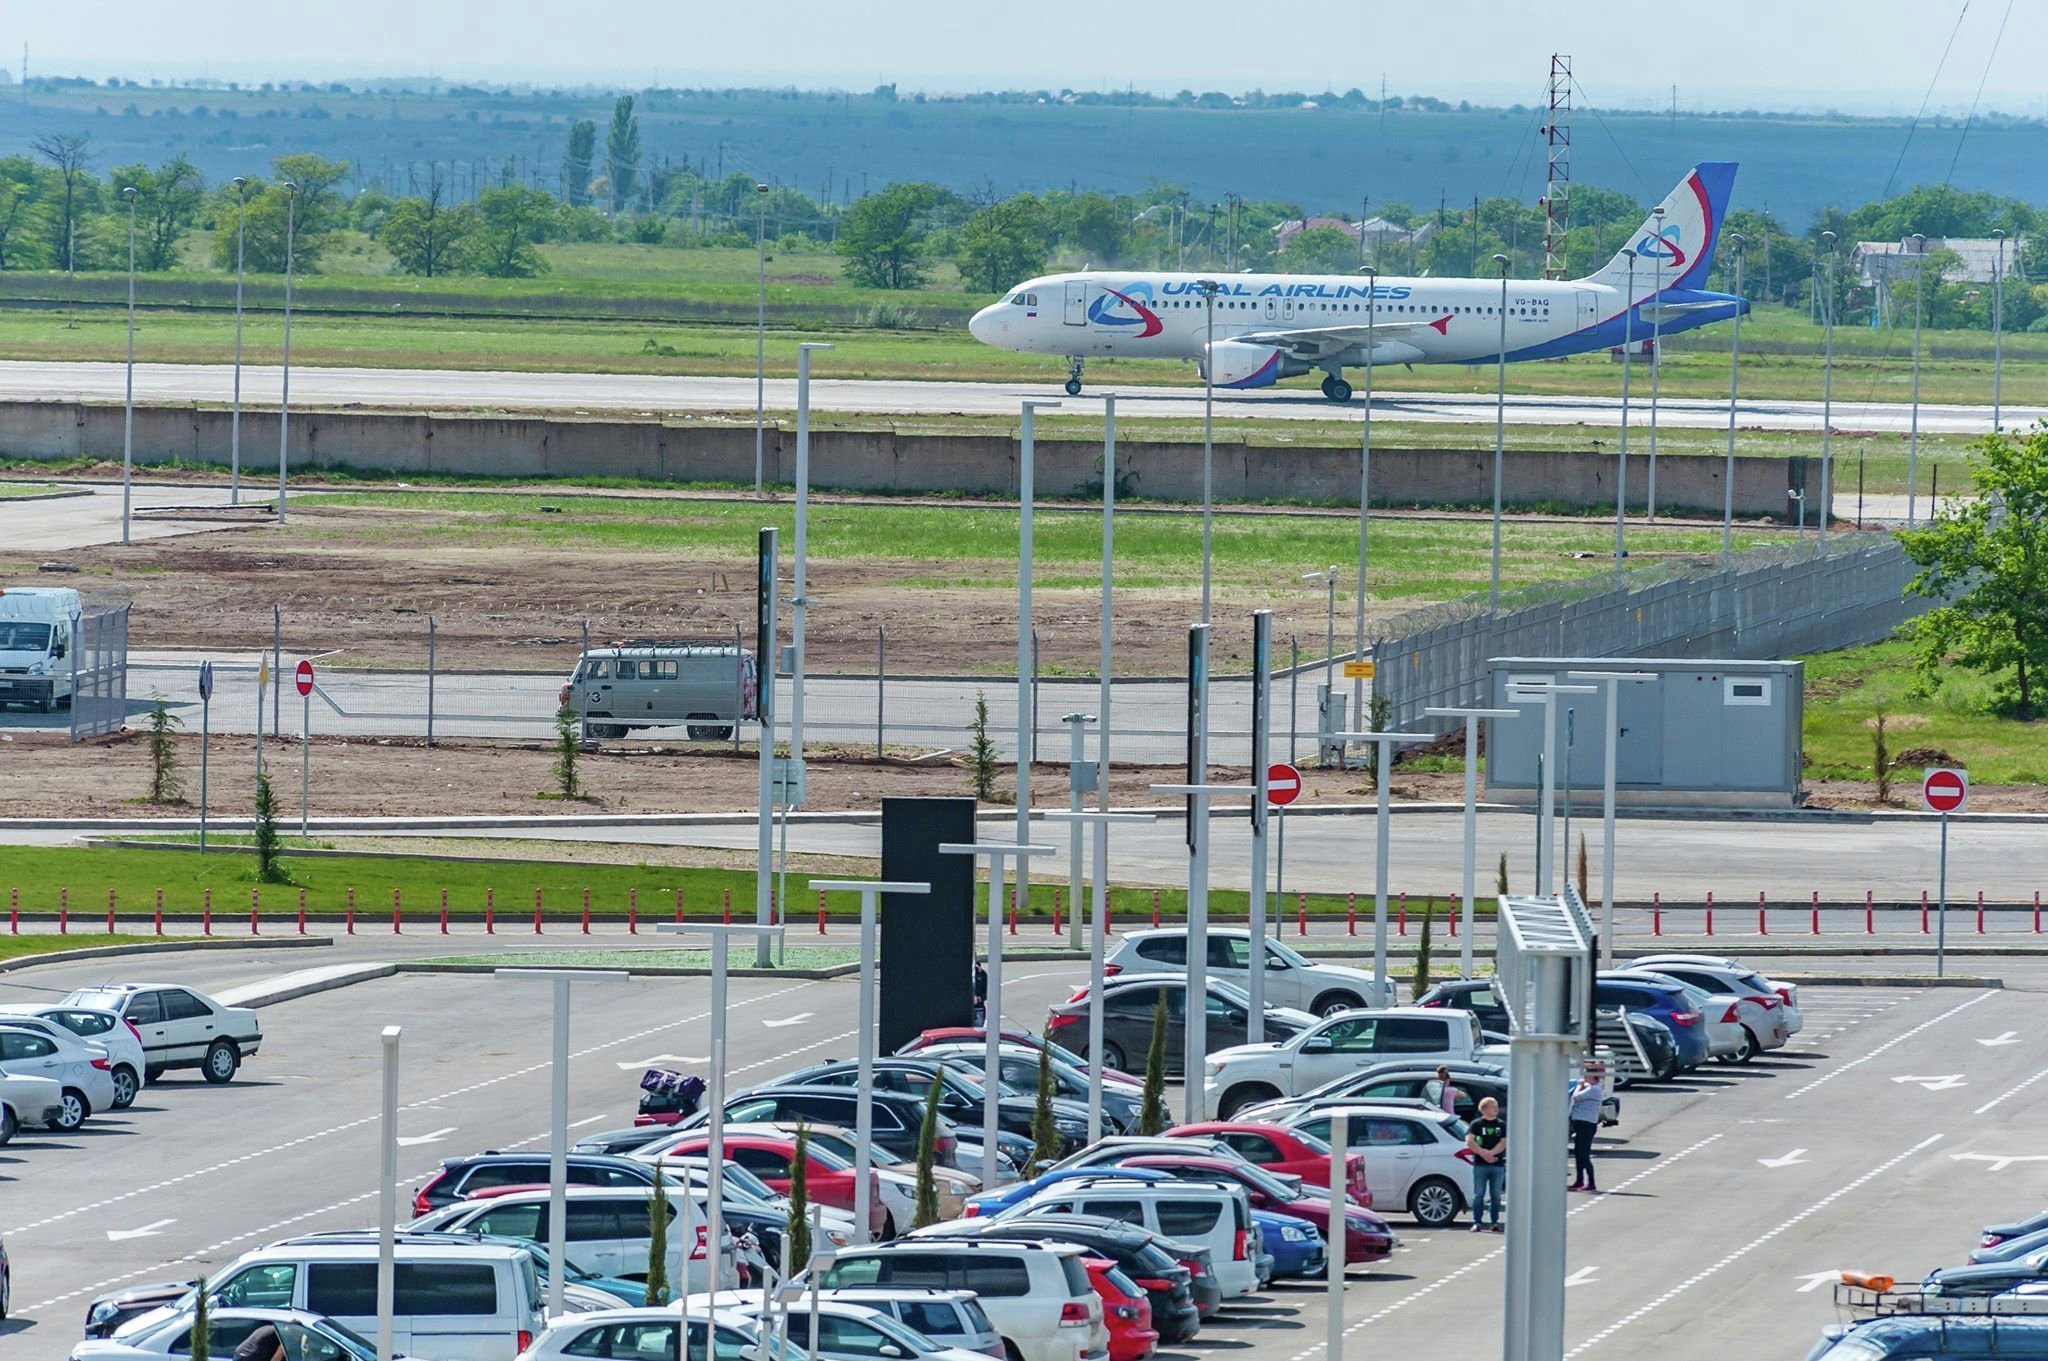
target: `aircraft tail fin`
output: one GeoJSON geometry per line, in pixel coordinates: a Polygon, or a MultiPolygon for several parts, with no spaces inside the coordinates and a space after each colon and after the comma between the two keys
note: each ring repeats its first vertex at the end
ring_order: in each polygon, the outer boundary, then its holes
{"type": "MultiPolygon", "coordinates": [[[[1661,217],[1653,212],[1631,237],[1628,246],[1637,255],[1633,267],[1638,296],[1646,296],[1658,288],[1703,288],[1713,257],[1738,165],[1733,162],[1705,162],[1696,166],[1663,200],[1661,217]]],[[[1620,286],[1630,271],[1626,253],[1619,252],[1591,278],[1601,283],[1620,286]]]]}

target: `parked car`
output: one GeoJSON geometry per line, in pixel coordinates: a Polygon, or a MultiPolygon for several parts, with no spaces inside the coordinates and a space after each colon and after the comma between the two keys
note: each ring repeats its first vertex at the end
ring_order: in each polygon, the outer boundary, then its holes
{"type": "Polygon", "coordinates": [[[170,984],[104,984],[72,991],[59,1004],[111,1011],[133,1026],[142,1043],[146,1065],[144,1081],[153,1086],[165,1070],[197,1068],[210,1084],[231,1082],[243,1061],[258,1053],[263,1035],[255,1010],[224,1006],[194,989],[170,984]]]}
{"type": "MultiPolygon", "coordinates": [[[[898,1047],[897,1054],[911,1054],[931,1045],[946,1043],[985,1043],[986,1030],[977,1026],[929,1028],[898,1047]]],[[[1074,1053],[1053,1040],[1019,1029],[1005,1029],[1000,1032],[1000,1042],[1004,1044],[1018,1044],[1033,1050],[1047,1046],[1085,1073],[1091,1071],[1092,1066],[1085,1057],[1074,1053]]],[[[1142,1079],[1127,1072],[1111,1068],[1104,1068],[1104,1079],[1142,1091],[1142,1079]]]]}
{"type": "Polygon", "coordinates": [[[2024,1256],[1989,1264],[1939,1268],[1930,1273],[1921,1284],[1926,1292],[1949,1297],[1995,1295],[2048,1280],[2048,1248],[2024,1256]]]}
{"type": "MultiPolygon", "coordinates": [[[[1312,961],[1268,935],[1265,939],[1264,1004],[1296,1009],[1320,1016],[1351,1008],[1389,1006],[1395,1001],[1390,983],[1365,970],[1312,961]]],[[[1105,973],[1113,978],[1164,973],[1186,977],[1188,929],[1181,926],[1136,931],[1122,936],[1105,961],[1105,973]]],[[[1251,945],[1249,929],[1211,927],[1206,934],[1206,971],[1209,978],[1219,979],[1249,992],[1251,945]]]]}
{"type": "MultiPolygon", "coordinates": [[[[787,1086],[778,1084],[729,1095],[723,1108],[726,1124],[817,1122],[857,1129],[859,1097],[853,1091],[819,1086],[787,1086]]],[[[898,1160],[914,1160],[923,1117],[923,1101],[896,1093],[876,1091],[868,1095],[873,1143],[898,1160]]],[[[959,1137],[954,1123],[941,1115],[935,1141],[935,1160],[943,1166],[955,1167],[959,1137]]],[[[683,1122],[684,1130],[709,1125],[708,1109],[683,1122]]]]}
{"type": "Polygon", "coordinates": [[[1210,1250],[1226,1300],[1253,1293],[1258,1287],[1249,1200],[1242,1188],[1217,1182],[1147,1179],[1118,1175],[1118,1169],[1106,1169],[1098,1176],[1065,1179],[998,1213],[993,1217],[1074,1214],[1126,1219],[1166,1238],[1202,1245],[1210,1250]]]}
{"type": "Polygon", "coordinates": [[[1107,1361],[1108,1333],[1100,1302],[1087,1278],[1083,1249],[1070,1244],[972,1239],[936,1243],[913,1236],[893,1243],[847,1249],[822,1266],[820,1284],[827,1288],[911,1285],[928,1285],[973,1291],[1018,1361],[1107,1361]]]}
{"type": "Polygon", "coordinates": [[[651,1123],[602,1131],[579,1138],[571,1147],[570,1152],[620,1155],[628,1154],[666,1137],[674,1131],[669,1125],[651,1123]]]}
{"type": "Polygon", "coordinates": [[[728,641],[632,641],[584,652],[560,693],[560,703],[580,713],[589,737],[622,739],[635,729],[683,725],[691,741],[728,739],[737,723],[758,718],[758,678],[755,654],[728,641]]]}
{"type": "MultiPolygon", "coordinates": [[[[1156,1004],[1162,996],[1166,1002],[1165,1071],[1170,1075],[1181,1074],[1185,1044],[1186,980],[1154,976],[1108,979],[1103,992],[1103,1061],[1121,1070],[1134,1058],[1141,1064],[1149,1050],[1156,1004]]],[[[1210,1053],[1246,1042],[1250,1000],[1232,984],[1213,979],[1207,986],[1207,1048],[1210,1053]]],[[[1085,988],[1068,1001],[1049,1008],[1045,1033],[1062,1046],[1088,1058],[1089,998],[1085,988]]],[[[1307,1013],[1268,1006],[1266,1032],[1277,1039],[1291,1036],[1313,1024],[1315,1018],[1307,1013]]]]}
{"type": "MultiPolygon", "coordinates": [[[[516,1185],[548,1184],[551,1177],[551,1160],[547,1153],[486,1153],[444,1158],[441,1169],[416,1191],[412,1208],[416,1217],[487,1190],[516,1185]]],[[[618,1156],[571,1153],[565,1159],[566,1183],[573,1186],[635,1186],[652,1184],[652,1166],[618,1156]]]]}
{"type": "MultiPolygon", "coordinates": [[[[651,1187],[576,1187],[566,1188],[565,1247],[599,1274],[634,1281],[645,1280],[649,1260],[651,1187]]],[[[458,1231],[544,1243],[551,1241],[550,1190],[545,1186],[499,1188],[433,1212],[407,1226],[409,1230],[458,1231]]],[[[663,1189],[669,1203],[669,1278],[694,1290],[709,1288],[714,1278],[708,1267],[707,1205],[701,1193],[680,1187],[663,1189]],[[694,1228],[686,1246],[681,1221],[686,1198],[694,1228]]],[[[717,1250],[716,1282],[721,1289],[738,1282],[730,1226],[724,1228],[717,1250]]]]}
{"type": "MultiPolygon", "coordinates": [[[[645,1303],[645,1284],[600,1274],[571,1258],[565,1259],[564,1306],[567,1312],[587,1312],[639,1306],[645,1303]]],[[[549,1283],[549,1253],[547,1245],[527,1240],[456,1231],[452,1232],[400,1230],[394,1240],[412,1244],[494,1244],[508,1246],[526,1254],[532,1261],[544,1296],[549,1283]]],[[[295,1236],[271,1246],[360,1243],[377,1244],[380,1236],[373,1230],[342,1230],[295,1236]]]]}
{"type": "Polygon", "coordinates": [[[944,1222],[916,1231],[913,1238],[977,1237],[1032,1242],[1048,1240],[1073,1243],[1117,1264],[1145,1291],[1153,1311],[1154,1326],[1166,1344],[1186,1343],[1198,1335],[1201,1317],[1220,1306],[1221,1293],[1207,1267],[1207,1251],[1164,1239],[1133,1223],[1099,1216],[1054,1215],[996,1219],[975,1218],[944,1222]],[[1197,1287],[1193,1263],[1198,1259],[1203,1265],[1204,1281],[1197,1287]]]}
{"type": "MultiPolygon", "coordinates": [[[[1610,1018],[1619,1017],[1647,1062],[1647,1075],[1658,1080],[1666,1080],[1681,1071],[1681,1052],[1671,1027],[1656,1017],[1643,1013],[1614,1008],[1598,1008],[1598,1014],[1603,1024],[1610,1018]]],[[[1635,1081],[1632,1063],[1613,1067],[1618,1085],[1626,1086],[1635,1081]]]]}
{"type": "MultiPolygon", "coordinates": [[[[873,1091],[899,1094],[913,1099],[922,1108],[934,1081],[940,1083],[939,1115],[958,1127],[981,1128],[987,1096],[979,1077],[949,1063],[921,1055],[877,1059],[871,1064],[870,1079],[873,1091]]],[[[858,1082],[859,1064],[853,1061],[830,1061],[782,1076],[775,1085],[782,1088],[811,1086],[851,1088],[858,1082]]],[[[998,1128],[1028,1138],[1031,1134],[1036,1105],[1034,1091],[997,1087],[998,1128]]],[[[1056,1097],[1052,1103],[1053,1123],[1062,1140],[1062,1153],[1080,1145],[1086,1138],[1086,1106],[1056,1097]]]]}
{"type": "MultiPolygon", "coordinates": [[[[396,1249],[394,1347],[398,1352],[445,1361],[510,1361],[526,1349],[542,1326],[543,1298],[530,1256],[514,1247],[486,1244],[405,1244],[396,1249]]],[[[359,1334],[376,1328],[378,1244],[372,1242],[279,1244],[244,1253],[206,1281],[210,1309],[289,1309],[324,1316],[359,1334]]],[[[123,1342],[195,1307],[196,1287],[186,1289],[174,1303],[136,1315],[112,1334],[123,1342]]]]}
{"type": "MultiPolygon", "coordinates": [[[[788,1341],[821,1361],[981,1361],[982,1353],[965,1350],[927,1337],[900,1321],[892,1312],[839,1298],[836,1291],[832,1300],[820,1299],[813,1310],[808,1300],[787,1312],[788,1341]],[[815,1313],[816,1337],[812,1328],[815,1313]]],[[[758,1316],[762,1305],[756,1300],[738,1306],[738,1311],[758,1316]]]]}
{"type": "Polygon", "coordinates": [[[1602,973],[1600,978],[1619,981],[1638,980],[1682,990],[1706,1029],[1710,1056],[1723,1063],[1750,1062],[1765,1048],[1781,1048],[1787,1039],[1782,1016],[1755,997],[1747,999],[1732,993],[1707,991],[1655,970],[1635,968],[1602,973]]]}
{"type": "Polygon", "coordinates": [[[2048,1249],[2048,1228],[2006,1239],[1996,1244],[1976,1247],[1966,1260],[1973,1265],[1985,1265],[2011,1261],[2048,1249]]]}
{"type": "MultiPolygon", "coordinates": [[[[857,1132],[834,1125],[788,1122],[726,1125],[726,1134],[758,1134],[791,1137],[802,1127],[812,1146],[850,1165],[856,1160],[857,1132]]],[[[877,1178],[886,1212],[900,1225],[908,1225],[915,1217],[916,1163],[891,1161],[885,1150],[871,1150],[871,1167],[877,1178]]],[[[979,1188],[979,1180],[965,1171],[934,1166],[933,1177],[941,1219],[960,1215],[966,1197],[979,1188]]],[[[704,1130],[691,1130],[673,1134],[630,1155],[637,1161],[650,1162],[669,1155],[668,1150],[692,1139],[709,1138],[704,1130]]]]}
{"type": "Polygon", "coordinates": [[[1483,1030],[1503,1034],[1511,1034],[1511,1025],[1506,1009],[1494,991],[1494,979],[1490,976],[1469,979],[1449,979],[1440,981],[1413,999],[1413,1005],[1428,1008],[1450,1008],[1470,1011],[1479,1018],[1483,1030]]]}
{"type": "Polygon", "coordinates": [[[103,1047],[111,1061],[115,1090],[112,1109],[128,1109],[143,1088],[146,1065],[140,1032],[112,1011],[95,1008],[57,1006],[37,1003],[0,1004],[0,1022],[12,1018],[32,1018],[59,1026],[80,1040],[103,1047]]]}
{"type": "Polygon", "coordinates": [[[1677,1045],[1680,1070],[1695,1070],[1711,1056],[1710,1040],[1700,1014],[1683,992],[1676,988],[1635,980],[1596,978],[1594,985],[1595,1009],[1620,1008],[1653,1016],[1668,1027],[1677,1045]]]}
{"type": "MultiPolygon", "coordinates": [[[[1001,1080],[1007,1089],[1035,1094],[1039,1054],[1049,1054],[1055,1096],[1076,1104],[1085,1114],[1090,1092],[1089,1074],[1051,1047],[1039,1049],[1004,1042],[998,1055],[1001,1080]]],[[[1106,1132],[1134,1132],[1138,1124],[1143,1088],[1105,1080],[1102,1087],[1103,1127],[1106,1132]]],[[[978,1080],[986,1062],[986,1045],[967,1042],[930,1045],[916,1051],[919,1057],[928,1057],[972,1072],[978,1080]]]]}
{"type": "Polygon", "coordinates": [[[1891,1315],[1825,1327],[1821,1341],[1807,1354],[1806,1361],[1964,1361],[2040,1361],[2048,1356],[2048,1318],[2019,1316],[1961,1317],[1947,1313],[1929,1313],[1906,1317],[1891,1315]]]}
{"type": "MultiPolygon", "coordinates": [[[[1359,1106],[1348,1109],[1347,1144],[1365,1154],[1368,1178],[1379,1204],[1404,1204],[1416,1222],[1431,1229],[1449,1226],[1470,1202],[1472,1156],[1465,1143],[1465,1123],[1442,1111],[1416,1107],[1359,1106]]],[[[1304,1114],[1295,1126],[1326,1140],[1331,1136],[1332,1117],[1326,1110],[1304,1114]]]]}
{"type": "Polygon", "coordinates": [[[45,1128],[59,1131],[66,1116],[63,1084],[54,1078],[9,1073],[0,1068],[0,1147],[9,1143],[22,1128],[45,1128]]]}
{"type": "Polygon", "coordinates": [[[712,1309],[693,1302],[680,1312],[674,1303],[664,1306],[576,1316],[554,1322],[522,1352],[520,1361],[554,1361],[558,1358],[641,1358],[645,1361],[666,1361],[683,1353],[679,1347],[679,1324],[684,1330],[683,1344],[691,1361],[738,1361],[742,1358],[772,1357],[774,1350],[759,1319],[734,1309],[712,1309]]]}
{"type": "MultiPolygon", "coordinates": [[[[1263,1168],[1215,1156],[1176,1157],[1146,1153],[1129,1158],[1118,1167],[1125,1172],[1159,1171],[1180,1179],[1210,1180],[1239,1185],[1246,1193],[1254,1213],[1271,1212],[1312,1225],[1321,1241],[1334,1241],[1327,1188],[1318,1188],[1313,1192],[1291,1179],[1284,1180],[1263,1168]]],[[[1368,1208],[1350,1205],[1345,1213],[1345,1263],[1358,1264],[1385,1260],[1400,1243],[1387,1222],[1368,1208]]]]}
{"type": "Polygon", "coordinates": [[[899,1287],[891,1289],[841,1289],[820,1291],[820,1298],[861,1305],[888,1314],[922,1335],[943,1346],[979,1354],[1000,1361],[1008,1357],[1000,1336],[973,1292],[922,1287],[899,1287]]]}
{"type": "Polygon", "coordinates": [[[1398,1058],[1417,1063],[1471,1062],[1497,1052],[1485,1044],[1477,1018],[1468,1011],[1411,1007],[1347,1011],[1327,1018],[1292,1037],[1276,1043],[1246,1044],[1212,1054],[1205,1067],[1203,1107],[1217,1118],[1228,1119],[1247,1106],[1280,1097],[1294,1095],[1377,1061],[1398,1058]]]}
{"type": "MultiPolygon", "coordinates": [[[[796,1136],[779,1132],[735,1131],[728,1126],[723,1137],[725,1156],[778,1195],[787,1196],[791,1187],[796,1151],[796,1136]]],[[[807,1146],[805,1166],[808,1196],[820,1204],[851,1214],[856,1204],[857,1184],[855,1166],[822,1146],[807,1146]]],[[[869,1168],[869,1233],[893,1237],[896,1230],[882,1192],[880,1174],[869,1168]]],[[[709,1151],[709,1131],[693,1130],[678,1136],[662,1155],[701,1156],[709,1151]]]]}
{"type": "Polygon", "coordinates": [[[1109,1361],[1143,1361],[1157,1349],[1160,1334],[1153,1328],[1151,1306],[1143,1291],[1110,1260],[1090,1256],[1085,1261],[1091,1284],[1101,1299],[1110,1336],[1109,1361]]]}
{"type": "MultiPolygon", "coordinates": [[[[210,1312],[205,1336],[210,1356],[226,1359],[259,1327],[274,1327],[290,1361],[376,1361],[376,1348],[369,1340],[333,1320],[307,1310],[232,1308],[210,1312]]],[[[190,1356],[197,1311],[185,1311],[142,1331],[116,1339],[85,1339],[71,1348],[70,1361],[151,1361],[155,1358],[190,1356]]]]}
{"type": "Polygon", "coordinates": [[[2048,1208],[2038,1213],[2019,1220],[1987,1226],[1981,1231],[1979,1245],[1986,1247],[1997,1246],[2011,1239],[2048,1230],[2048,1208]]]}
{"type": "Polygon", "coordinates": [[[59,1130],[68,1133],[77,1130],[96,1111],[111,1110],[116,1094],[111,1062],[103,1049],[88,1045],[61,1027],[31,1018],[17,1018],[0,1022],[0,1074],[51,1078],[61,1084],[59,1130]]]}
{"type": "Polygon", "coordinates": [[[1715,956],[1678,953],[1661,953],[1636,957],[1630,961],[1630,967],[1654,969],[1710,991],[1730,991],[1745,995],[1773,995],[1780,998],[1787,1034],[1798,1034],[1804,1027],[1797,986],[1775,981],[1733,959],[1715,956]]]}
{"type": "MultiPolygon", "coordinates": [[[[1328,1187],[1332,1153],[1326,1143],[1302,1132],[1276,1123],[1242,1119],[1233,1121],[1200,1122],[1166,1130],[1167,1138],[1214,1141],[1225,1145],[1243,1159],[1271,1173],[1298,1177],[1303,1183],[1328,1187]]],[[[1371,1209],[1372,1201],[1362,1154],[1345,1154],[1346,1192],[1353,1203],[1371,1209]]]]}

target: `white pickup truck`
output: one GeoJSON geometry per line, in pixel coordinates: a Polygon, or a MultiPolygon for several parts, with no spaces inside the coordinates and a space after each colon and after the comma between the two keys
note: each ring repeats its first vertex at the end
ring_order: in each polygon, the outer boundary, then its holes
{"type": "Polygon", "coordinates": [[[72,623],[82,610],[80,592],[70,588],[34,587],[0,587],[0,706],[17,703],[47,713],[69,703],[73,692],[72,623]]]}
{"type": "Polygon", "coordinates": [[[1296,1095],[1369,1065],[1396,1059],[1412,1064],[1465,1063],[1497,1057],[1505,1061],[1505,1046],[1487,1046],[1476,1015],[1468,1011],[1446,1008],[1399,1007],[1338,1012],[1283,1042],[1240,1045],[1213,1053],[1205,1064],[1204,1107],[1212,1119],[1228,1119],[1245,1105],[1296,1095]]]}

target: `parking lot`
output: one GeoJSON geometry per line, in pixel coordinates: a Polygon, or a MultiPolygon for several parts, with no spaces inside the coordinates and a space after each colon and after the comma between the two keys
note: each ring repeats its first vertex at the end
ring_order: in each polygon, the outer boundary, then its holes
{"type": "MultiPolygon", "coordinates": [[[[1742,1068],[1710,1064],[1690,1079],[1624,1091],[1621,1124],[1600,1140],[1602,1196],[1571,1199],[1567,1355],[1640,1353],[1679,1338],[1683,1352],[1801,1357],[1833,1313],[1822,1272],[1863,1267],[1909,1279],[1962,1260],[1982,1224],[2040,1208],[2048,1060],[2039,1025],[2048,961],[1998,960],[2007,989],[1806,985],[1806,1028],[1788,1048],[1742,1068]]],[[[78,1337],[87,1299],[118,1283],[194,1276],[286,1234],[371,1223],[376,1203],[380,1026],[403,1024],[401,1195],[409,1195],[447,1154],[546,1145],[549,1013],[544,987],[476,975],[398,975],[266,1008],[264,1048],[227,1087],[174,1073],[125,1112],[102,1114],[68,1139],[27,1130],[0,1154],[0,1231],[14,1264],[14,1319],[0,1326],[7,1361],[59,1361],[78,1337]]],[[[1390,1261],[1353,1271],[1346,1301],[1347,1348],[1490,1351],[1497,1345],[1503,1239],[1457,1229],[1424,1232],[1389,1210],[1405,1242],[1390,1261]]],[[[580,988],[572,1039],[571,1134],[630,1123],[640,1071],[653,1063],[701,1069],[708,1051],[707,980],[649,979],[580,988]]],[[[734,1087],[852,1051],[852,980],[735,979],[729,1016],[734,1087]]],[[[34,1001],[113,976],[167,978],[212,992],[304,967],[305,951],[169,956],[132,971],[117,960],[25,970],[0,980],[7,1001],[34,1001]]],[[[1322,1286],[1293,1284],[1229,1306],[1187,1351],[1298,1361],[1323,1349],[1322,1286]]],[[[1083,979],[1075,965],[1018,963],[1005,978],[1005,1018],[1032,1028],[1083,979]]],[[[1919,960],[1891,958],[1886,973],[1917,971],[1919,960]]]]}

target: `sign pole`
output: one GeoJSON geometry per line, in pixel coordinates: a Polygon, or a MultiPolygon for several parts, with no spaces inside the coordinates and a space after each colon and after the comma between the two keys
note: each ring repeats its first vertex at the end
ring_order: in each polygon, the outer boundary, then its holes
{"type": "Polygon", "coordinates": [[[302,697],[303,710],[302,721],[302,788],[301,837],[308,835],[309,821],[310,761],[310,699],[315,683],[314,667],[309,659],[302,659],[295,669],[295,685],[302,697]]]}
{"type": "MultiPolygon", "coordinates": [[[[1089,982],[1089,1055],[1099,1056],[1102,1050],[1104,1021],[1102,991],[1108,915],[1108,830],[1111,823],[1153,823],[1155,814],[1075,811],[1050,811],[1043,815],[1046,821],[1069,821],[1078,826],[1085,823],[1094,827],[1093,878],[1093,911],[1089,982]]],[[[1094,1143],[1102,1134],[1102,1062],[1092,1056],[1088,1066],[1089,1088],[1088,1143],[1094,1143]]],[[[1078,917],[1079,899],[1074,906],[1078,917]]]]}
{"type": "Polygon", "coordinates": [[[1251,768],[1255,787],[1250,811],[1251,845],[1248,960],[1250,1008],[1247,1039],[1249,1043],[1264,1043],[1264,975],[1267,965],[1265,946],[1267,910],[1267,825],[1269,816],[1271,647],[1271,611],[1261,610],[1254,612],[1251,768]]]}
{"type": "Polygon", "coordinates": [[[1949,813],[1943,811],[1940,822],[1940,844],[1938,882],[1939,901],[1937,923],[1937,977],[1945,977],[1946,887],[1946,874],[1948,854],[1949,813]]]}
{"type": "MultiPolygon", "coordinates": [[[[775,722],[774,705],[777,670],[775,651],[778,635],[777,613],[778,529],[766,526],[759,531],[757,542],[756,660],[759,778],[756,893],[756,926],[766,928],[772,924],[771,903],[774,867],[773,819],[774,803],[775,722]]],[[[763,935],[757,941],[756,968],[768,965],[769,936],[763,935]]]]}
{"type": "Polygon", "coordinates": [[[206,845],[208,810],[208,762],[210,731],[210,699],[213,688],[213,673],[211,661],[201,663],[199,678],[199,688],[202,701],[202,726],[200,810],[199,831],[199,852],[204,855],[206,845]]]}
{"type": "Polygon", "coordinates": [[[1520,710],[1442,707],[1425,709],[1425,716],[1461,718],[1465,724],[1464,779],[1464,830],[1461,921],[1463,933],[1460,954],[1460,977],[1473,978],[1474,925],[1476,882],[1476,838],[1477,766],[1481,719],[1503,719],[1518,717],[1520,710]]]}
{"type": "Polygon", "coordinates": [[[1921,790],[1923,806],[1940,814],[1940,841],[1938,875],[1937,977],[1945,976],[1945,947],[1947,900],[1946,884],[1950,814],[1966,810],[1968,795],[1968,769],[1932,768],[1925,771],[1921,790]]]}

